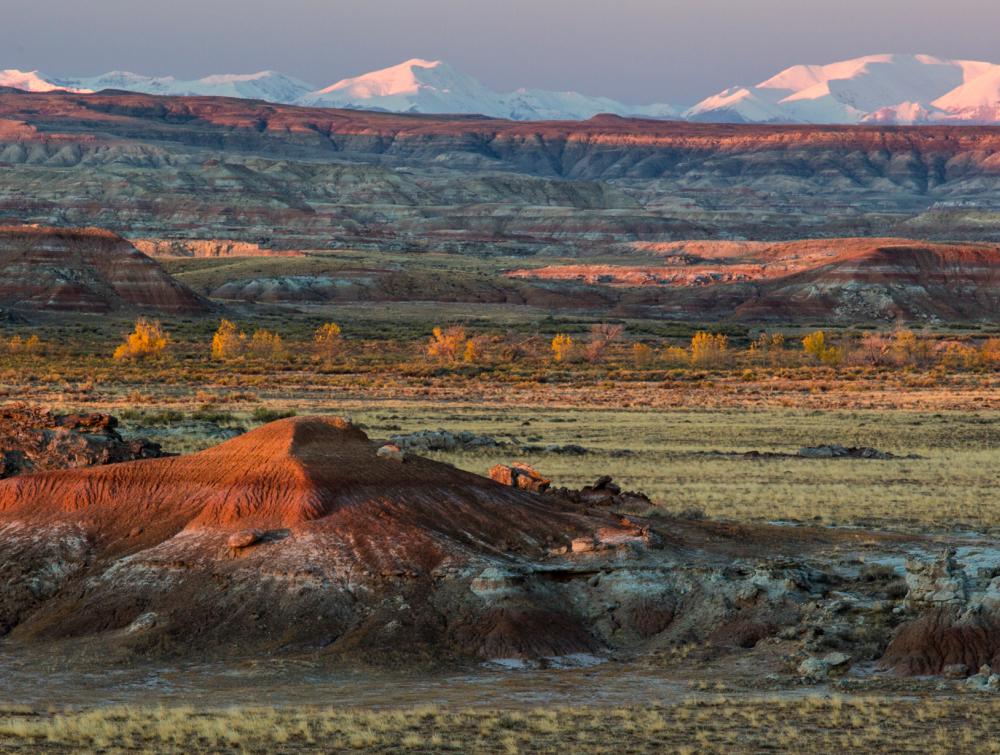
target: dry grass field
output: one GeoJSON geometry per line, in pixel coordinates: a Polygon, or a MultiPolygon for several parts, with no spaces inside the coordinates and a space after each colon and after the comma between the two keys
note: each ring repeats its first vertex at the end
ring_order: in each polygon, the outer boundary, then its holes
{"type": "Polygon", "coordinates": [[[192,707],[115,707],[43,711],[11,706],[0,709],[0,747],[9,752],[196,752],[294,753],[298,752],[477,753],[635,753],[658,752],[697,753],[769,752],[840,753],[846,750],[891,753],[1000,753],[1000,701],[971,694],[949,699],[803,695],[734,697],[722,694],[696,695],[675,704],[651,702],[640,706],[617,708],[444,709],[430,705],[396,710],[255,707],[206,710],[192,707]]]}

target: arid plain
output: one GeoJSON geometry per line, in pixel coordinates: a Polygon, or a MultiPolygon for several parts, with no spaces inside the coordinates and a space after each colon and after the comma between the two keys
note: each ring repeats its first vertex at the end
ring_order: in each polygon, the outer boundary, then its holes
{"type": "Polygon", "coordinates": [[[736,126],[600,118],[580,124],[538,124],[274,106],[224,98],[0,93],[0,158],[4,163],[0,240],[2,471],[0,510],[1,746],[20,751],[604,751],[994,751],[1000,675],[1000,468],[1000,224],[969,202],[993,189],[996,129],[736,126]]]}

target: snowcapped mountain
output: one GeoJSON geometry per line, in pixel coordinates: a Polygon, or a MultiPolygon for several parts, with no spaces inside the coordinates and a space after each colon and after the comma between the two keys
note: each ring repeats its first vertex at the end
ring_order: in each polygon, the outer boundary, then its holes
{"type": "Polygon", "coordinates": [[[115,89],[161,95],[218,96],[265,100],[275,102],[292,102],[312,89],[312,85],[273,71],[265,71],[249,74],[221,74],[188,81],[177,79],[171,76],[161,77],[145,76],[129,72],[117,71],[93,77],[62,79],[50,79],[56,88],[95,92],[105,89],[115,89]]]}
{"type": "Polygon", "coordinates": [[[45,92],[69,89],[55,82],[55,80],[39,71],[23,71],[15,69],[0,69],[0,87],[7,87],[32,92],[45,92]]]}
{"type": "Polygon", "coordinates": [[[0,71],[0,85],[37,92],[61,90],[85,93],[113,89],[161,95],[203,95],[258,99],[283,104],[437,114],[475,114],[519,120],[581,120],[602,113],[654,118],[678,118],[682,109],[664,104],[632,106],[607,98],[588,96],[573,92],[557,92],[535,89],[522,89],[509,93],[497,93],[446,63],[415,58],[394,66],[336,82],[322,89],[274,71],[264,71],[252,74],[223,74],[187,81],[168,76],[155,77],[120,71],[89,77],[51,77],[40,73],[14,70],[0,71]]]}
{"type": "Polygon", "coordinates": [[[415,58],[394,66],[339,81],[302,97],[299,102],[304,105],[404,112],[435,113],[475,113],[497,117],[504,117],[504,107],[495,94],[473,78],[458,71],[442,61],[430,61],[415,58]]]}
{"type": "Polygon", "coordinates": [[[458,71],[444,61],[432,61],[415,58],[394,66],[343,80],[300,98],[299,103],[306,105],[435,114],[456,113],[476,114],[519,120],[587,119],[601,113],[655,117],[678,117],[680,109],[667,105],[631,106],[604,97],[592,97],[573,92],[557,92],[534,89],[522,89],[509,93],[498,93],[489,89],[474,78],[458,71]]]}
{"type": "Polygon", "coordinates": [[[886,123],[921,123],[962,120],[959,111],[978,112],[1000,101],[1000,66],[982,61],[948,60],[926,55],[885,55],[868,56],[825,65],[799,65],[791,67],[752,87],[736,87],[704,100],[684,113],[691,120],[720,121],[846,124],[863,122],[886,123]]]}
{"type": "Polygon", "coordinates": [[[84,93],[115,89],[163,95],[204,95],[259,99],[282,104],[436,114],[474,114],[517,120],[584,120],[604,112],[624,116],[718,122],[849,124],[1000,124],[1000,65],[982,61],[940,59],[929,55],[884,54],[867,56],[823,65],[794,65],[755,85],[730,87],[685,110],[666,104],[632,106],[608,98],[528,88],[506,93],[496,92],[444,62],[415,58],[391,67],[341,80],[322,89],[272,70],[246,74],[220,74],[189,81],[117,71],[93,77],[55,78],[36,71],[0,70],[0,86],[36,92],[63,90],[84,93]]]}

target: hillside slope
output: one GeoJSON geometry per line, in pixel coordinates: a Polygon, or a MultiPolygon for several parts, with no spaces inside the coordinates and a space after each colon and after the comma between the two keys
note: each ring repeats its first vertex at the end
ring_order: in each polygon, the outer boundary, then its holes
{"type": "Polygon", "coordinates": [[[17,309],[74,312],[108,312],[114,310],[147,310],[177,314],[206,312],[211,307],[207,301],[170,277],[159,264],[113,233],[94,228],[72,229],[32,226],[0,226],[0,305],[17,309]]]}

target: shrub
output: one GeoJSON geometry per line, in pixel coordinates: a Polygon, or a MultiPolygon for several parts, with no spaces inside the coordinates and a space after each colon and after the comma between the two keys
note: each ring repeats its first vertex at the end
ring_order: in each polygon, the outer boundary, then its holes
{"type": "Polygon", "coordinates": [[[229,320],[223,319],[212,339],[211,354],[213,359],[220,360],[230,360],[241,356],[245,348],[246,342],[245,333],[239,332],[235,324],[229,320]]]}
{"type": "Polygon", "coordinates": [[[941,365],[948,369],[974,369],[982,365],[982,353],[971,345],[955,341],[942,343],[939,347],[941,365]]]}
{"type": "Polygon", "coordinates": [[[669,346],[664,351],[663,357],[665,362],[669,365],[674,367],[687,366],[690,362],[690,354],[686,348],[675,346],[669,346]]]}
{"type": "Polygon", "coordinates": [[[126,337],[126,341],[115,349],[113,359],[118,360],[159,356],[167,346],[168,338],[159,322],[149,321],[143,317],[136,321],[134,330],[126,337]]]}
{"type": "Polygon", "coordinates": [[[1000,338],[993,337],[986,340],[981,350],[983,361],[986,365],[994,367],[1000,367],[1000,338]]]}
{"type": "Polygon", "coordinates": [[[553,353],[553,357],[556,362],[562,362],[568,359],[571,353],[573,346],[573,340],[569,335],[560,333],[555,336],[551,343],[551,349],[553,353]]]}
{"type": "Polygon", "coordinates": [[[272,409],[262,406],[257,406],[252,412],[251,417],[253,421],[264,423],[290,417],[297,415],[295,409],[272,409]]]}
{"type": "Polygon", "coordinates": [[[913,331],[906,329],[900,329],[895,332],[893,347],[894,356],[898,364],[911,365],[925,365],[930,359],[932,349],[930,342],[926,339],[918,338],[913,331]]]}
{"type": "Polygon", "coordinates": [[[891,363],[891,343],[885,336],[875,333],[863,335],[860,341],[857,351],[857,360],[863,364],[874,366],[882,366],[891,363]]]}
{"type": "Polygon", "coordinates": [[[691,363],[698,366],[720,366],[725,363],[727,357],[728,339],[724,334],[713,334],[699,330],[692,338],[691,345],[691,363]]]}
{"type": "Polygon", "coordinates": [[[249,351],[255,358],[270,361],[283,359],[286,355],[283,342],[280,335],[264,329],[259,329],[254,332],[249,344],[249,351]]]}
{"type": "Polygon", "coordinates": [[[751,361],[776,365],[782,363],[785,350],[785,336],[780,333],[773,333],[761,332],[758,337],[749,345],[749,353],[751,361]]]}
{"type": "Polygon", "coordinates": [[[323,358],[327,360],[333,359],[340,350],[342,345],[341,329],[339,325],[333,322],[329,322],[322,325],[315,331],[313,341],[317,353],[323,358]]]}
{"type": "Polygon", "coordinates": [[[443,330],[439,327],[435,327],[432,332],[432,336],[427,347],[427,354],[430,358],[448,362],[454,362],[458,360],[460,353],[464,353],[466,339],[464,327],[459,326],[452,326],[443,330]]]}
{"type": "Polygon", "coordinates": [[[584,351],[585,358],[590,362],[596,363],[601,361],[608,346],[620,339],[624,331],[624,326],[619,324],[596,324],[591,327],[590,337],[584,351]]]}
{"type": "Polygon", "coordinates": [[[642,368],[647,367],[653,362],[654,356],[654,350],[646,344],[642,343],[634,343],[632,349],[633,359],[636,366],[642,368]]]}

